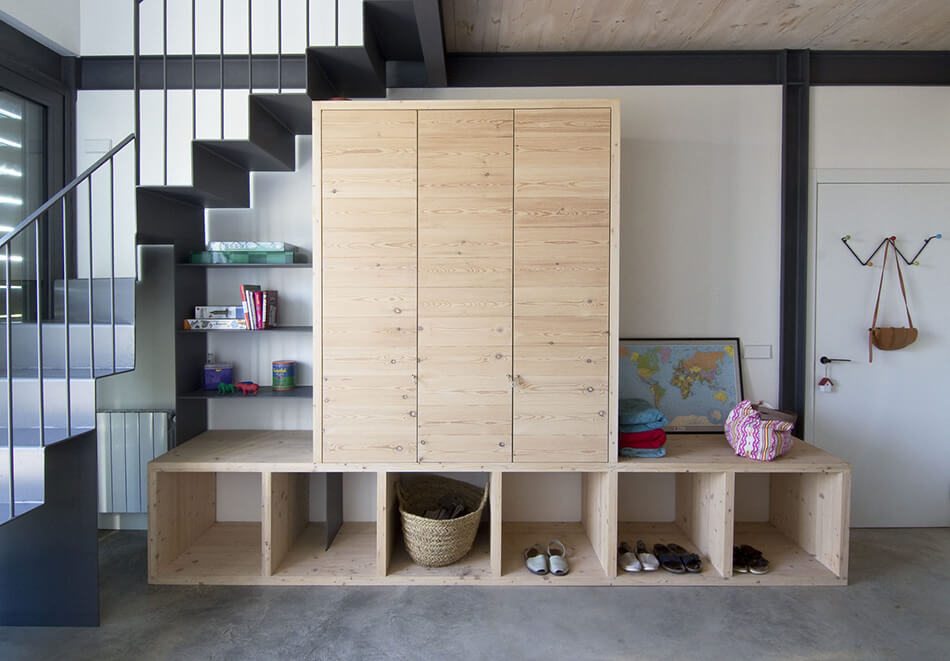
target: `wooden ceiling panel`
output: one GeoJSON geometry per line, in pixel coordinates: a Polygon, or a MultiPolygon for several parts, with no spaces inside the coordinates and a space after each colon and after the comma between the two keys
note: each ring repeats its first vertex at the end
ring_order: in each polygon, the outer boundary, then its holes
{"type": "Polygon", "coordinates": [[[446,49],[450,52],[548,52],[567,51],[811,49],[820,50],[950,50],[950,0],[442,0],[446,49]]]}

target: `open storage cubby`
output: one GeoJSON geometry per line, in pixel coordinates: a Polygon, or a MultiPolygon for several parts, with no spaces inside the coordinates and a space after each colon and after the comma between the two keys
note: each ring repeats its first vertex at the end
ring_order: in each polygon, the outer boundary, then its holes
{"type": "Polygon", "coordinates": [[[664,458],[631,460],[595,467],[588,464],[331,464],[315,462],[311,431],[213,431],[205,432],[149,463],[149,579],[151,583],[257,584],[604,585],[846,585],[849,541],[850,465],[800,440],[789,453],[773,462],[756,462],[736,457],[721,435],[671,435],[664,458]],[[443,568],[425,568],[412,563],[403,543],[396,488],[402,479],[428,473],[439,473],[489,487],[488,502],[473,550],[458,562],[443,568]],[[704,568],[701,574],[617,573],[617,545],[622,540],[634,545],[639,538],[647,544],[675,542],[702,555],[704,568]],[[218,501],[218,483],[225,472],[259,480],[262,521],[226,521],[235,514],[218,501]],[[566,544],[571,572],[566,576],[536,576],[525,570],[522,552],[535,543],[545,545],[555,539],[566,544]],[[745,543],[761,549],[772,565],[766,575],[733,575],[732,546],[745,543]],[[768,506],[760,497],[767,484],[768,506]],[[326,513],[320,509],[321,490],[326,513]]]}
{"type": "Polygon", "coordinates": [[[612,577],[614,565],[612,547],[614,538],[616,473],[605,471],[583,472],[501,472],[498,488],[494,491],[497,512],[501,521],[500,577],[521,584],[599,584],[612,577]],[[546,549],[548,542],[560,540],[566,547],[570,573],[565,576],[534,576],[525,570],[523,552],[536,543],[546,549]],[[516,512],[511,505],[516,502],[520,505],[516,512]]]}
{"type": "Polygon", "coordinates": [[[236,522],[218,521],[216,492],[218,474],[214,472],[155,472],[150,474],[149,543],[149,577],[153,582],[172,583],[256,583],[261,576],[262,525],[260,521],[236,522]]]}
{"type": "Polygon", "coordinates": [[[711,580],[718,581],[727,573],[726,557],[729,546],[729,519],[732,510],[731,491],[731,474],[724,472],[680,472],[669,474],[623,472],[618,475],[618,544],[624,540],[634,549],[637,540],[643,540],[651,554],[655,543],[675,543],[702,557],[702,573],[677,575],[664,571],[628,573],[618,568],[617,584],[658,585],[703,584],[711,580]],[[657,492],[666,498],[665,503],[670,507],[664,521],[644,520],[639,504],[657,492]]]}
{"type": "MultiPolygon", "coordinates": [[[[847,583],[849,535],[848,514],[850,490],[850,473],[842,471],[829,472],[769,473],[769,504],[767,521],[736,521],[734,528],[734,545],[748,544],[761,551],[770,563],[770,572],[764,575],[734,574],[735,584],[803,585],[833,585],[847,583]]],[[[741,494],[744,480],[750,479],[748,475],[736,474],[736,491],[741,494]]]]}
{"type": "Polygon", "coordinates": [[[274,473],[264,474],[265,511],[264,571],[277,582],[296,583],[330,583],[369,579],[377,575],[376,550],[376,523],[372,521],[343,521],[342,488],[343,475],[339,473],[274,473]],[[324,482],[324,500],[326,513],[323,521],[312,521],[311,502],[311,486],[315,480],[324,482]]]}
{"type": "MultiPolygon", "coordinates": [[[[386,569],[381,573],[397,583],[427,583],[442,584],[448,581],[475,582],[491,579],[492,575],[492,493],[490,492],[472,549],[460,560],[448,566],[428,568],[415,564],[409,555],[403,537],[396,486],[401,483],[404,487],[409,480],[423,473],[397,472],[379,473],[379,490],[380,496],[378,514],[380,525],[378,530],[380,551],[379,566],[386,569]]],[[[480,486],[489,485],[489,490],[493,488],[493,476],[486,472],[450,473],[445,476],[480,486]]]]}

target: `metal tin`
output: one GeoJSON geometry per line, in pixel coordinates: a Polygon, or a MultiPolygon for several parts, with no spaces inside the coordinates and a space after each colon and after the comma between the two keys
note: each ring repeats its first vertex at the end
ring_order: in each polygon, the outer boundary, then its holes
{"type": "Polygon", "coordinates": [[[288,391],[295,388],[295,381],[296,361],[279,360],[272,363],[272,371],[273,375],[272,386],[274,391],[288,391]]]}

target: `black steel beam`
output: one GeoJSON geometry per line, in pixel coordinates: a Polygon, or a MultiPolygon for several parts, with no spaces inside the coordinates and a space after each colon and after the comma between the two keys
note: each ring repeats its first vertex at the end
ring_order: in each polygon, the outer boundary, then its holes
{"type": "Polygon", "coordinates": [[[427,76],[427,87],[443,87],[447,85],[446,62],[443,33],[443,22],[441,10],[441,4],[439,0],[413,0],[414,8],[419,37],[421,44],[427,76]]]}
{"type": "Polygon", "coordinates": [[[806,388],[805,382],[806,366],[807,229],[808,225],[808,170],[810,65],[809,51],[786,51],[783,56],[782,157],[781,190],[781,230],[779,353],[779,405],[781,409],[795,411],[799,417],[797,432],[802,437],[805,429],[804,411],[806,388]]]}
{"type": "Polygon", "coordinates": [[[780,84],[781,51],[710,51],[658,52],[641,51],[637,52],[573,53],[449,54],[446,59],[448,85],[454,87],[638,85],[775,84],[780,84]]]}
{"type": "MultiPolygon", "coordinates": [[[[99,56],[79,58],[78,85],[80,89],[133,89],[133,58],[129,56],[99,56]]],[[[307,80],[306,57],[302,55],[282,55],[281,75],[282,89],[305,89],[307,80]]],[[[219,89],[221,82],[221,63],[218,55],[198,55],[195,60],[195,77],[198,89],[219,89]]],[[[192,89],[192,55],[168,55],[168,89],[192,89]]],[[[246,55],[226,55],[224,59],[224,88],[229,89],[248,89],[248,59],[246,55]]],[[[252,64],[255,89],[277,89],[277,55],[254,55],[252,64]]],[[[142,89],[150,90],[163,89],[163,70],[162,56],[140,56],[140,84],[142,89]]]]}
{"type": "Polygon", "coordinates": [[[810,81],[812,85],[950,85],[950,52],[946,51],[810,51],[810,81]]]}

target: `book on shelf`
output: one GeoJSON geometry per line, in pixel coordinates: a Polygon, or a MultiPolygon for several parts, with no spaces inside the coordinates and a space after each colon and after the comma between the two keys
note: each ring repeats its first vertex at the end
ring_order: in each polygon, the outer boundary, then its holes
{"type": "Polygon", "coordinates": [[[259,330],[277,327],[278,317],[278,290],[262,290],[260,286],[243,284],[240,288],[244,315],[248,330],[259,330]]]}
{"type": "Polygon", "coordinates": [[[233,318],[193,318],[184,320],[184,330],[248,330],[247,322],[243,318],[239,319],[233,318]]]}

